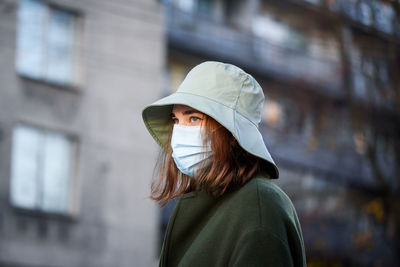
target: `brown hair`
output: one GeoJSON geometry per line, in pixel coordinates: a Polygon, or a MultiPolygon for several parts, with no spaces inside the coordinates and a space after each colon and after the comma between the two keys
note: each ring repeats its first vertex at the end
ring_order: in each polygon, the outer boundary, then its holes
{"type": "Polygon", "coordinates": [[[172,156],[172,150],[170,146],[170,142],[172,133],[172,121],[168,141],[157,161],[156,170],[157,172],[153,179],[150,198],[160,202],[161,206],[165,205],[170,199],[181,196],[183,194],[202,188],[208,192],[216,196],[223,194],[228,188],[243,185],[252,178],[255,173],[263,172],[269,178],[267,171],[261,163],[261,159],[245,151],[230,132],[211,117],[205,115],[203,127],[202,127],[205,132],[204,144],[211,140],[211,147],[213,152],[212,159],[208,161],[198,170],[194,179],[180,172],[176,166],[172,156]]]}

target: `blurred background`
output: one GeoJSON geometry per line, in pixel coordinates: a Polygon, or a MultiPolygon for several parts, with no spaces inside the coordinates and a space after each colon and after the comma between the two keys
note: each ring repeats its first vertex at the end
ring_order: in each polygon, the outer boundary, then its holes
{"type": "Polygon", "coordinates": [[[280,179],[276,181],[287,193],[296,207],[303,230],[308,266],[400,266],[400,0],[171,0],[167,1],[147,0],[0,0],[0,266],[156,266],[164,232],[175,201],[161,209],[149,199],[150,184],[158,149],[142,123],[141,112],[144,106],[174,91],[192,67],[206,60],[216,60],[235,64],[253,75],[263,87],[266,98],[260,127],[267,145],[280,170],[280,179]]]}

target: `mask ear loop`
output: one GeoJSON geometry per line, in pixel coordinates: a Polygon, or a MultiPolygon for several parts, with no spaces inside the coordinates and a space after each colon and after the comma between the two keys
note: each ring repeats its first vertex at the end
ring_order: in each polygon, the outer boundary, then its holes
{"type": "MultiPolygon", "coordinates": [[[[214,133],[214,132],[218,130],[222,127],[224,126],[220,125],[208,133],[210,135],[214,133]]],[[[203,125],[202,128],[204,127],[203,125]]]]}
{"type": "MultiPolygon", "coordinates": [[[[220,123],[219,126],[209,132],[205,135],[203,137],[203,143],[210,147],[212,151],[212,145],[211,136],[218,130],[222,127],[223,127],[220,123]]],[[[203,132],[205,127],[203,124],[201,127],[203,132]]]]}

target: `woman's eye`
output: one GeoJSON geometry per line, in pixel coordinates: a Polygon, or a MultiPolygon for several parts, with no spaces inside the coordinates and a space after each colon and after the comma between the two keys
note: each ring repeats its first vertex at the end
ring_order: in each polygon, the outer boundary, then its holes
{"type": "Polygon", "coordinates": [[[190,120],[190,122],[194,123],[199,121],[202,120],[198,117],[191,117],[190,120]]]}
{"type": "Polygon", "coordinates": [[[179,122],[180,121],[176,118],[172,118],[172,120],[174,124],[178,124],[179,122]]]}

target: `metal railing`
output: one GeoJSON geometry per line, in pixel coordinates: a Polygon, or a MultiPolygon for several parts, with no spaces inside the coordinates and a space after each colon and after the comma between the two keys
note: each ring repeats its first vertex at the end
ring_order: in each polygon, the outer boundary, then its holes
{"type": "Polygon", "coordinates": [[[166,21],[169,41],[180,47],[217,56],[221,58],[226,58],[259,69],[268,74],[274,76],[278,76],[285,79],[292,79],[317,85],[324,88],[334,94],[341,94],[342,79],[340,71],[340,61],[312,56],[306,52],[276,44],[265,38],[258,37],[250,31],[240,31],[221,21],[216,20],[203,14],[191,13],[180,9],[172,4],[166,4],[166,21]]]}

